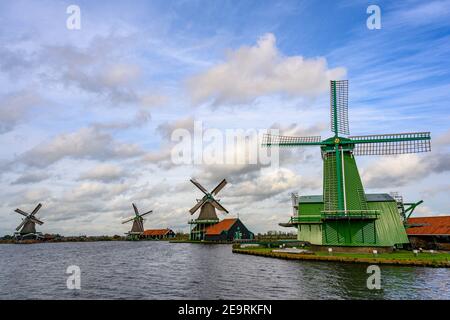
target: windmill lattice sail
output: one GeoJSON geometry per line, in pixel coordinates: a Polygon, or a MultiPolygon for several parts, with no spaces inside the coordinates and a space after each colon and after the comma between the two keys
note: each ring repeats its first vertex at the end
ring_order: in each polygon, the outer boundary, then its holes
{"type": "Polygon", "coordinates": [[[353,153],[356,155],[392,155],[399,154],[418,153],[431,151],[431,140],[430,132],[420,132],[416,133],[387,134],[379,135],[353,136],[349,137],[356,143],[353,153]]]}
{"type": "Polygon", "coordinates": [[[289,136],[279,135],[263,134],[262,146],[285,146],[308,145],[316,145],[321,144],[321,136],[313,136],[303,137],[289,136]]]}
{"type": "Polygon", "coordinates": [[[331,125],[331,131],[342,134],[349,135],[348,106],[348,80],[337,80],[330,82],[330,103],[331,125]]]}

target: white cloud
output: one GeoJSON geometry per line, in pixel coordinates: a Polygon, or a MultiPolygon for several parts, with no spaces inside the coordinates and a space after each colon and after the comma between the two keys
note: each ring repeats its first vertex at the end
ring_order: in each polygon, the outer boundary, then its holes
{"type": "Polygon", "coordinates": [[[37,205],[38,202],[42,201],[42,199],[47,199],[51,197],[52,193],[49,189],[45,188],[41,188],[37,189],[30,189],[25,192],[24,193],[22,197],[22,202],[28,205],[37,205]]]}
{"type": "Polygon", "coordinates": [[[77,202],[81,201],[90,202],[94,200],[109,200],[124,193],[125,191],[129,189],[129,186],[125,184],[107,184],[96,182],[84,182],[64,194],[63,200],[69,202],[77,202]]]}
{"type": "Polygon", "coordinates": [[[36,183],[47,179],[51,177],[50,176],[47,172],[41,171],[38,171],[34,172],[27,172],[22,175],[16,179],[16,180],[11,183],[12,185],[29,184],[36,183]]]}
{"type": "Polygon", "coordinates": [[[117,142],[110,134],[101,131],[93,127],[80,128],[77,132],[61,134],[57,136],[50,141],[36,146],[30,150],[19,156],[19,161],[30,166],[41,167],[46,167],[58,161],[67,157],[78,159],[89,159],[104,160],[114,158],[128,158],[137,156],[143,153],[136,144],[129,144],[117,142]]]}
{"type": "Polygon", "coordinates": [[[0,69],[13,74],[17,79],[40,84],[46,87],[67,89],[71,90],[75,88],[94,97],[108,100],[110,104],[115,106],[123,104],[142,107],[150,107],[163,104],[168,100],[164,95],[157,94],[146,86],[142,86],[143,64],[129,55],[128,49],[125,45],[118,46],[117,43],[132,45],[136,45],[135,40],[132,36],[123,36],[109,35],[107,36],[96,36],[84,46],[79,46],[72,44],[66,44],[38,45],[34,50],[24,51],[13,46],[9,50],[0,46],[0,57],[11,64],[0,63],[0,69]]]}
{"type": "Polygon", "coordinates": [[[251,101],[260,96],[274,94],[283,94],[291,96],[301,96],[314,97],[328,90],[329,80],[343,77],[347,73],[344,68],[329,69],[326,60],[322,57],[307,59],[301,56],[283,56],[276,46],[276,40],[274,34],[266,34],[260,38],[255,46],[249,47],[242,47],[234,51],[229,51],[225,62],[214,66],[203,73],[193,77],[188,82],[188,87],[192,98],[195,103],[200,103],[211,100],[216,105],[227,103],[243,103],[251,101]]]}
{"type": "Polygon", "coordinates": [[[376,188],[390,186],[396,187],[405,185],[413,181],[416,183],[422,179],[433,173],[440,173],[450,171],[450,155],[441,153],[436,153],[438,154],[430,155],[406,154],[395,156],[389,156],[381,158],[364,169],[362,171],[362,179],[367,187],[371,187],[376,188]]]}
{"type": "Polygon", "coordinates": [[[416,154],[406,154],[393,157],[380,158],[380,159],[362,171],[362,178],[366,186],[371,187],[382,187],[391,186],[395,187],[404,185],[411,180],[420,178],[427,174],[427,166],[425,161],[416,154]]]}
{"type": "Polygon", "coordinates": [[[24,118],[26,114],[30,109],[38,104],[41,100],[38,95],[28,91],[23,90],[3,97],[0,102],[0,134],[7,132],[11,130],[24,118]]]}
{"type": "Polygon", "coordinates": [[[439,147],[445,147],[443,148],[450,146],[450,130],[448,130],[442,134],[436,138],[436,139],[433,144],[439,147]]]}
{"type": "Polygon", "coordinates": [[[446,0],[439,0],[437,1],[429,1],[422,3],[416,6],[412,6],[406,10],[402,8],[402,10],[395,11],[393,15],[396,18],[395,23],[400,24],[404,24],[418,26],[426,24],[436,24],[443,21],[448,23],[448,19],[450,16],[450,1],[446,0]]]}
{"type": "Polygon", "coordinates": [[[162,95],[153,93],[142,93],[138,99],[140,101],[138,101],[141,106],[145,108],[149,108],[166,104],[169,100],[170,99],[166,96],[162,95]]]}
{"type": "Polygon", "coordinates": [[[172,150],[175,144],[171,139],[172,133],[177,129],[185,129],[192,133],[193,133],[194,129],[194,121],[193,117],[189,116],[187,117],[178,119],[172,122],[167,122],[162,123],[156,128],[156,132],[160,135],[162,139],[160,148],[156,150],[148,152],[142,159],[144,163],[153,163],[162,168],[167,169],[173,168],[175,165],[174,161],[172,161],[172,150]]]}
{"type": "Polygon", "coordinates": [[[170,141],[172,133],[177,129],[185,129],[192,133],[193,133],[194,129],[194,118],[190,116],[182,118],[176,120],[172,122],[165,122],[159,125],[156,130],[165,140],[170,141]]]}
{"type": "Polygon", "coordinates": [[[115,64],[117,65],[112,65],[105,69],[101,75],[101,78],[104,84],[108,86],[117,86],[126,85],[137,80],[141,74],[141,69],[137,65],[123,64],[115,64]]]}
{"type": "MultiPolygon", "coordinates": [[[[288,169],[282,168],[275,170],[271,170],[267,172],[262,171],[260,176],[254,179],[243,181],[232,187],[228,193],[229,196],[236,197],[242,202],[242,197],[247,197],[253,201],[258,201],[268,199],[281,193],[296,189],[303,187],[303,189],[310,189],[320,187],[321,181],[305,179],[288,169]]],[[[289,199],[287,195],[285,199],[289,199]]]]}
{"type": "Polygon", "coordinates": [[[431,208],[425,205],[421,205],[419,206],[418,206],[414,213],[413,217],[418,216],[436,216],[440,214],[435,214],[431,208]]]}
{"type": "Polygon", "coordinates": [[[104,163],[105,164],[100,164],[89,170],[80,175],[80,180],[95,180],[105,182],[109,182],[121,179],[124,175],[124,170],[120,167],[116,165],[104,163]]]}
{"type": "Polygon", "coordinates": [[[125,120],[106,122],[97,122],[92,125],[94,127],[101,130],[103,129],[118,130],[133,129],[138,128],[144,126],[150,122],[151,118],[151,114],[145,110],[142,109],[138,110],[133,118],[129,120],[125,120]]]}
{"type": "Polygon", "coordinates": [[[159,150],[149,152],[144,156],[142,158],[143,163],[151,163],[156,165],[161,168],[168,169],[174,167],[174,163],[172,160],[172,146],[168,144],[165,144],[162,148],[158,149],[159,150]]]}

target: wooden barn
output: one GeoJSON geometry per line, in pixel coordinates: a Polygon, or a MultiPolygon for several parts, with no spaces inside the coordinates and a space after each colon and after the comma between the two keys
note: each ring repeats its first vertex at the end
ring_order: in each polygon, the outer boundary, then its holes
{"type": "Polygon", "coordinates": [[[215,224],[210,226],[206,229],[205,236],[204,240],[209,241],[231,241],[241,239],[254,239],[254,234],[246,228],[246,226],[241,222],[239,218],[228,218],[230,219],[225,219],[215,224]]]}
{"type": "Polygon", "coordinates": [[[160,240],[165,239],[170,239],[175,237],[175,233],[170,229],[166,228],[168,229],[149,229],[144,231],[141,237],[143,238],[150,239],[160,240]]]}
{"type": "Polygon", "coordinates": [[[450,250],[450,216],[436,216],[432,217],[419,217],[409,218],[407,221],[407,234],[413,248],[435,249],[446,250],[450,250]]]}

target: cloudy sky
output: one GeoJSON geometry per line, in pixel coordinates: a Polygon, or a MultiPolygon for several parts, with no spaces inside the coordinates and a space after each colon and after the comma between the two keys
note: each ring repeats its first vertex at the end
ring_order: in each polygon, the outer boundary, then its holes
{"type": "MultiPolygon", "coordinates": [[[[373,1],[262,1],[19,1],[0,3],[0,206],[0,234],[10,234],[21,220],[15,209],[32,210],[38,202],[44,203],[39,215],[45,222],[40,231],[70,235],[87,234],[122,234],[130,227],[119,222],[131,214],[131,201],[143,210],[154,210],[145,223],[147,228],[167,227],[187,231],[188,211],[202,194],[188,181],[192,176],[210,190],[224,177],[230,182],[220,193],[221,202],[233,216],[239,215],[252,231],[281,230],[276,224],[287,220],[291,214],[290,193],[321,194],[321,157],[318,148],[281,150],[279,167],[259,163],[174,163],[172,155],[175,145],[172,134],[181,128],[193,133],[194,123],[201,123],[204,129],[257,131],[275,127],[285,134],[329,136],[329,79],[349,79],[350,130],[352,135],[432,131],[432,153],[396,156],[360,157],[357,161],[367,192],[400,192],[407,201],[425,200],[416,215],[450,215],[450,130],[450,1],[375,1],[381,9],[381,30],[369,30],[366,25],[368,7],[373,1]],[[81,30],[67,29],[67,7],[75,3],[81,10],[81,30]]],[[[230,155],[245,153],[242,149],[224,146],[224,152],[230,155]]],[[[249,142],[258,142],[250,133],[249,142]]]]}

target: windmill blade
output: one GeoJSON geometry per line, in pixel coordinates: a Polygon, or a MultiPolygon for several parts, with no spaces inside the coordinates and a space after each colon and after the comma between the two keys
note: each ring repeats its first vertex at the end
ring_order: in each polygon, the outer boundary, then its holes
{"type": "Polygon", "coordinates": [[[220,191],[227,183],[226,179],[223,179],[213,190],[211,193],[213,195],[217,195],[220,191]]]}
{"type": "Polygon", "coordinates": [[[348,107],[348,80],[331,80],[330,83],[330,105],[331,125],[331,129],[337,136],[339,133],[347,135],[349,134],[348,107]]]}
{"type": "Polygon", "coordinates": [[[263,137],[262,146],[269,147],[273,145],[276,146],[311,146],[322,145],[321,138],[320,136],[299,137],[291,136],[274,135],[268,134],[264,134],[263,137]]]}
{"type": "Polygon", "coordinates": [[[135,204],[133,202],[132,205],[136,216],[139,216],[139,212],[135,204]]]}
{"type": "Polygon", "coordinates": [[[430,132],[421,132],[417,133],[411,133],[389,134],[378,135],[356,136],[349,137],[355,145],[353,152],[356,155],[389,155],[402,154],[428,152],[431,151],[431,139],[430,132]]]}
{"type": "Polygon", "coordinates": [[[130,218],[122,222],[122,224],[124,224],[134,220],[135,218],[136,217],[131,217],[133,218],[130,218]]]}
{"type": "Polygon", "coordinates": [[[196,181],[192,179],[189,180],[206,195],[208,194],[208,192],[201,184],[196,181]]]}
{"type": "Polygon", "coordinates": [[[45,223],[41,221],[34,217],[30,217],[30,221],[31,221],[40,225],[44,224],[45,223]]]}
{"type": "Polygon", "coordinates": [[[214,199],[211,202],[213,206],[217,209],[226,213],[229,213],[228,210],[223,207],[219,202],[214,199]]]}
{"type": "Polygon", "coordinates": [[[193,207],[188,211],[192,214],[191,215],[193,214],[206,202],[207,198],[206,197],[204,198],[198,202],[197,203],[197,204],[193,207]]]}
{"type": "Polygon", "coordinates": [[[20,209],[16,208],[18,209],[13,210],[16,212],[26,217],[28,217],[29,214],[25,212],[20,209]]]}
{"type": "Polygon", "coordinates": [[[22,228],[25,223],[26,223],[27,219],[23,219],[22,221],[16,229],[16,231],[18,231],[22,228]]]}
{"type": "Polygon", "coordinates": [[[153,210],[151,210],[147,212],[140,215],[140,217],[142,217],[153,212],[153,210]]]}
{"type": "Polygon", "coordinates": [[[32,210],[31,216],[33,216],[39,211],[42,206],[42,205],[40,202],[33,211],[32,210]]]}

